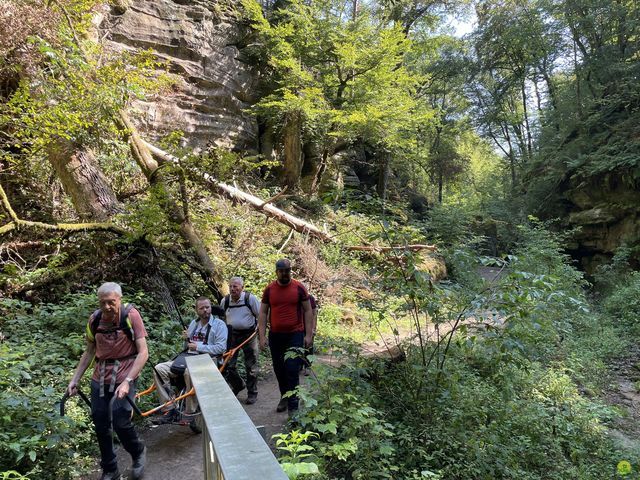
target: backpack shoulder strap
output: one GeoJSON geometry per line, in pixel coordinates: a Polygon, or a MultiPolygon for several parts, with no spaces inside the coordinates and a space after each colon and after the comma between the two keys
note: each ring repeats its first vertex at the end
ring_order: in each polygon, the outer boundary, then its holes
{"type": "Polygon", "coordinates": [[[257,319],[257,315],[256,314],[253,310],[251,306],[250,301],[252,294],[249,292],[245,291],[245,298],[244,296],[245,305],[249,310],[255,319],[257,319]]]}
{"type": "Polygon", "coordinates": [[[134,304],[125,304],[124,308],[121,309],[120,316],[120,328],[127,336],[132,342],[135,342],[135,334],[129,315],[130,311],[134,308],[134,304]]]}
{"type": "Polygon", "coordinates": [[[87,324],[86,331],[86,336],[91,342],[95,342],[95,335],[99,325],[102,314],[102,310],[98,309],[93,312],[87,324]]]}
{"type": "Polygon", "coordinates": [[[230,305],[230,296],[228,293],[223,299],[223,308],[225,312],[227,311],[230,305]]]}
{"type": "Polygon", "coordinates": [[[208,343],[208,338],[212,327],[210,323],[208,323],[207,326],[205,333],[204,338],[203,344],[207,345],[208,343]]]}

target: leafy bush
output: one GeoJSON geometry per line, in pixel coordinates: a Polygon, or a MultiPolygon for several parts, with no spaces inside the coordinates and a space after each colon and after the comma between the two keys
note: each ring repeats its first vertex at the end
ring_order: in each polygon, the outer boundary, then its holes
{"type": "MultiPolygon", "coordinates": [[[[580,393],[586,389],[599,387],[606,380],[606,360],[620,353],[624,345],[616,329],[592,311],[585,297],[586,282],[561,249],[562,239],[535,222],[520,228],[519,241],[512,256],[507,259],[507,273],[493,285],[485,285],[471,275],[463,275],[464,285],[449,283],[435,284],[414,268],[412,254],[402,255],[403,269],[378,269],[377,299],[368,305],[383,316],[411,316],[414,332],[422,332],[422,342],[415,335],[404,344],[405,360],[383,361],[356,357],[338,369],[315,367],[319,381],[301,394],[306,402],[297,422],[305,430],[320,435],[306,440],[324,478],[438,478],[475,479],[516,478],[526,479],[607,478],[620,455],[606,432],[606,424],[615,414],[612,409],[580,393]],[[437,335],[427,328],[427,323],[440,326],[437,335]]],[[[451,248],[460,269],[474,269],[479,259],[467,248],[451,248]]],[[[631,283],[627,297],[640,286],[631,283]]]]}
{"type": "Polygon", "coordinates": [[[618,286],[614,289],[612,294],[603,301],[603,307],[605,314],[609,316],[612,321],[624,327],[628,335],[637,336],[640,332],[640,272],[634,272],[623,278],[618,286]]]}
{"type": "MultiPolygon", "coordinates": [[[[65,417],[60,417],[58,404],[76,367],[85,345],[84,335],[87,318],[98,307],[95,293],[80,293],[68,296],[59,304],[35,304],[7,299],[0,301],[0,327],[7,340],[0,344],[0,409],[4,414],[0,417],[0,473],[14,470],[32,479],[71,479],[93,466],[93,457],[97,451],[88,407],[79,401],[68,400],[65,417]]],[[[142,313],[149,336],[148,341],[151,357],[149,362],[163,361],[171,357],[180,347],[180,327],[162,314],[156,301],[142,292],[129,292],[123,300],[135,303],[142,313]]],[[[140,385],[150,384],[152,380],[150,369],[143,369],[140,385]]],[[[90,371],[86,371],[81,388],[88,395],[90,371]]],[[[155,404],[155,398],[148,398],[145,403],[155,404]]]]}
{"type": "Polygon", "coordinates": [[[0,303],[3,333],[8,337],[5,343],[0,344],[0,350],[3,361],[0,367],[0,407],[4,414],[0,418],[0,471],[13,469],[32,478],[53,479],[71,478],[88,465],[89,459],[85,453],[93,451],[91,444],[92,431],[88,412],[84,408],[69,406],[67,417],[61,418],[56,406],[63,394],[71,372],[84,346],[83,334],[84,322],[96,300],[88,295],[78,294],[67,305],[56,306],[52,305],[34,306],[24,302],[4,300],[0,303]]]}

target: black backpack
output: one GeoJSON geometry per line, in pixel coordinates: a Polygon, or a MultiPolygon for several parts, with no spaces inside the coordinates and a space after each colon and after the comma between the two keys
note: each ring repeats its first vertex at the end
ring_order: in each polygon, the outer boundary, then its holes
{"type": "Polygon", "coordinates": [[[100,322],[102,315],[102,311],[99,309],[94,312],[90,321],[87,325],[86,333],[88,338],[92,341],[95,341],[95,335],[98,333],[111,333],[120,330],[126,335],[129,340],[135,343],[135,334],[129,316],[130,311],[134,308],[134,304],[126,304],[120,311],[120,321],[119,326],[105,330],[106,329],[99,329],[100,322]]]}
{"type": "MultiPolygon", "coordinates": [[[[170,369],[171,372],[176,375],[183,375],[186,369],[186,359],[188,355],[194,355],[186,351],[183,351],[178,354],[172,359],[172,363],[170,369]]],[[[207,344],[211,328],[211,324],[207,324],[207,327],[205,331],[203,344],[207,344]]]]}

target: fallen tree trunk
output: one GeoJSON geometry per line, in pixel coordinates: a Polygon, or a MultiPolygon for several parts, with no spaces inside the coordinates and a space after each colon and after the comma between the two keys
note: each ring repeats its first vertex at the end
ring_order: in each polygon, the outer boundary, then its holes
{"type": "Polygon", "coordinates": [[[104,230],[115,232],[121,234],[126,233],[123,229],[109,222],[97,223],[62,223],[50,224],[42,222],[24,220],[19,218],[13,209],[3,188],[0,185],[0,203],[10,219],[10,221],[0,227],[0,235],[24,228],[32,228],[42,230],[71,231],[104,230]]]}
{"type": "Polygon", "coordinates": [[[151,185],[155,185],[163,190],[165,200],[163,207],[169,219],[178,226],[180,234],[194,252],[205,274],[203,279],[219,300],[226,292],[226,283],[216,268],[203,243],[191,222],[185,205],[179,205],[176,199],[171,194],[159,163],[155,161],[152,155],[153,148],[141,138],[136,129],[125,112],[120,112],[119,119],[127,131],[130,148],[133,156],[151,185]]]}
{"type": "Polygon", "coordinates": [[[436,245],[414,244],[409,245],[391,246],[368,246],[364,245],[354,246],[350,246],[346,247],[347,250],[352,251],[370,251],[374,252],[397,251],[405,250],[416,251],[427,250],[432,251],[436,251],[437,249],[436,245]]]}
{"type": "MultiPolygon", "coordinates": [[[[231,199],[246,203],[256,210],[261,212],[271,217],[297,231],[304,234],[308,234],[325,242],[333,242],[333,239],[327,234],[312,224],[287,213],[282,210],[259,198],[245,192],[235,187],[226,184],[217,180],[207,173],[192,168],[191,173],[195,174],[196,178],[217,192],[231,199]]],[[[148,143],[143,141],[145,145],[154,157],[161,163],[165,162],[177,165],[181,164],[178,158],[148,143]]]]}

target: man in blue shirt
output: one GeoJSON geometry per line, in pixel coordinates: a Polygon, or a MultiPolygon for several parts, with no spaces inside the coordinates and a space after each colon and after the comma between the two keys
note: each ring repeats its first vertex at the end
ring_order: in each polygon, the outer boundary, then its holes
{"type": "MultiPolygon", "coordinates": [[[[196,308],[197,318],[192,321],[182,335],[186,344],[187,352],[195,354],[208,354],[215,358],[219,357],[226,351],[227,343],[227,328],[225,323],[218,317],[211,314],[212,308],[210,300],[205,297],[199,297],[196,301],[196,308]]],[[[169,383],[171,377],[175,377],[171,370],[173,359],[156,365],[154,369],[154,379],[159,398],[162,403],[169,401],[170,397],[164,386],[169,383]]],[[[193,413],[197,407],[195,395],[187,398],[187,413],[193,413]]],[[[184,370],[184,378],[186,387],[189,391],[192,386],[188,371],[184,370]]]]}

